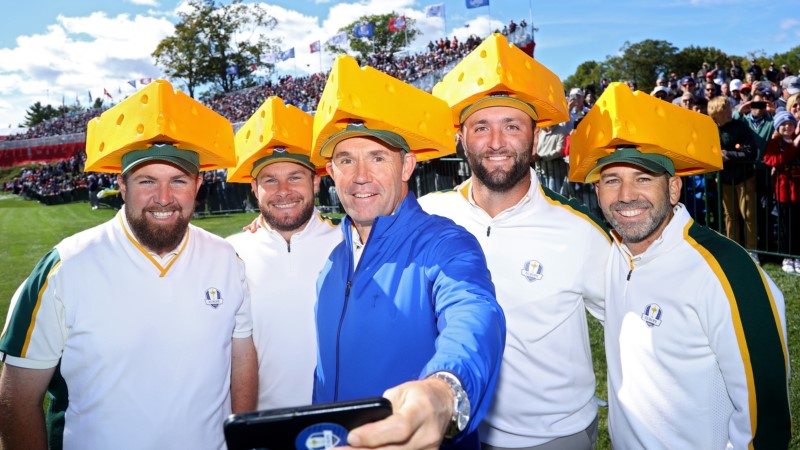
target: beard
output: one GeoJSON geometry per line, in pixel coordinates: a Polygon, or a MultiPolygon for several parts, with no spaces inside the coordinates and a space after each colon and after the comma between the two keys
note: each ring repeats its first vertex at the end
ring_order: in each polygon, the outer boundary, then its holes
{"type": "Polygon", "coordinates": [[[624,243],[638,243],[643,241],[652,235],[668,218],[672,209],[669,200],[669,191],[668,187],[663,201],[656,205],[644,200],[639,200],[627,203],[617,202],[610,205],[606,208],[602,208],[606,218],[611,225],[622,238],[624,243]],[[644,217],[640,220],[634,223],[632,222],[620,223],[613,213],[617,211],[630,210],[632,209],[645,209],[644,217]]]}
{"type": "Polygon", "coordinates": [[[466,153],[468,162],[474,176],[491,191],[498,192],[506,192],[518,184],[530,171],[531,160],[532,158],[530,147],[528,150],[522,153],[510,152],[500,152],[494,153],[488,152],[487,155],[511,155],[514,159],[514,163],[509,171],[495,170],[490,172],[482,163],[482,157],[474,154],[468,151],[466,153]]]}
{"type": "Polygon", "coordinates": [[[308,222],[313,213],[314,205],[310,202],[306,202],[298,215],[284,215],[278,210],[278,214],[271,213],[277,209],[273,208],[271,209],[265,205],[259,203],[259,208],[266,222],[275,230],[281,232],[291,232],[296,230],[308,222]]]}
{"type": "Polygon", "coordinates": [[[149,250],[159,254],[169,251],[177,247],[185,235],[191,218],[191,214],[184,216],[182,208],[144,209],[137,216],[127,203],[125,206],[126,218],[131,229],[140,244],[149,250]],[[151,222],[147,216],[147,211],[176,211],[178,218],[175,223],[163,225],[151,222]]]}

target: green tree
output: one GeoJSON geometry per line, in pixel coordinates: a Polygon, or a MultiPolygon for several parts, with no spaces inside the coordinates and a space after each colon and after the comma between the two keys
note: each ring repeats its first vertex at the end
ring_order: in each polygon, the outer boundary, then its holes
{"type": "Polygon", "coordinates": [[[58,116],[60,115],[59,111],[50,105],[43,105],[38,101],[28,108],[23,125],[27,127],[30,127],[58,116]]]}
{"type": "Polygon", "coordinates": [[[732,55],[728,56],[725,52],[713,47],[709,47],[689,46],[678,51],[673,58],[669,72],[674,72],[678,78],[689,75],[694,72],[696,77],[705,77],[705,74],[698,73],[702,68],[702,63],[708,63],[710,69],[714,69],[714,63],[719,63],[721,68],[729,75],[730,61],[735,60],[741,67],[743,58],[732,55]]]}
{"type": "Polygon", "coordinates": [[[173,34],[162,40],[152,54],[156,63],[164,69],[169,77],[184,80],[189,95],[193,97],[197,88],[209,82],[216,91],[228,92],[245,85],[252,85],[252,74],[262,55],[279,43],[278,39],[268,38],[266,34],[276,27],[277,20],[266,12],[262,4],[245,4],[240,0],[233,0],[229,5],[213,0],[189,0],[187,11],[179,13],[180,19],[173,34]],[[234,74],[228,67],[237,67],[234,74]]]}
{"type": "Polygon", "coordinates": [[[599,86],[600,79],[604,76],[603,66],[595,61],[586,61],[578,66],[575,73],[563,81],[563,84],[566,90],[576,87],[584,88],[591,85],[599,86]]]}
{"type": "MultiPolygon", "coordinates": [[[[363,16],[354,22],[338,30],[340,33],[345,31],[349,39],[349,48],[360,55],[360,59],[364,60],[372,53],[396,53],[405,47],[407,42],[412,42],[416,36],[423,34],[415,26],[416,20],[405,16],[406,30],[389,31],[389,21],[401,15],[393,11],[390,14],[363,16]],[[364,23],[373,23],[374,37],[355,37],[354,28],[364,23]]],[[[337,45],[326,44],[327,50],[333,53],[347,53],[346,49],[337,45]]]]}
{"type": "Polygon", "coordinates": [[[797,74],[800,67],[800,45],[794,47],[785,53],[775,54],[772,59],[776,64],[777,67],[780,68],[782,64],[786,64],[789,68],[792,74],[797,74]]]}
{"type": "Polygon", "coordinates": [[[632,44],[627,40],[620,50],[620,56],[609,58],[606,64],[609,72],[618,72],[625,81],[630,80],[636,82],[640,90],[649,91],[654,87],[658,74],[662,72],[667,72],[675,55],[677,48],[667,41],[647,39],[638,43],[632,44]]]}

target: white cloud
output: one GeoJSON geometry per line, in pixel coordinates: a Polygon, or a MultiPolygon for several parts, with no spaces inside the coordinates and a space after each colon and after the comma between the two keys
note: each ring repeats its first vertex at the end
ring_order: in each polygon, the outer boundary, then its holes
{"type": "Polygon", "coordinates": [[[125,0],[129,3],[136,5],[147,6],[158,7],[159,5],[158,1],[156,0],[125,0]]]}
{"type": "Polygon", "coordinates": [[[125,80],[136,78],[157,76],[161,73],[153,64],[151,53],[159,41],[172,32],[174,26],[166,19],[137,15],[133,17],[123,13],[112,18],[101,12],[96,12],[84,17],[72,17],[58,16],[55,24],[51,25],[41,34],[24,35],[17,38],[15,48],[0,48],[0,91],[14,107],[0,110],[0,124],[8,122],[16,123],[22,120],[25,109],[38,99],[29,96],[38,94],[45,96],[37,100],[53,104],[60,104],[62,96],[71,104],[77,94],[83,103],[88,100],[86,93],[89,89],[97,96],[105,86],[116,98],[125,85],[132,90],[125,80]]]}

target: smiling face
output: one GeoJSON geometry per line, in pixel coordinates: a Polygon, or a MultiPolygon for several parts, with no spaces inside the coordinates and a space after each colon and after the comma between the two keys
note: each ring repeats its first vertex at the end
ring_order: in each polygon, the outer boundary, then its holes
{"type": "Polygon", "coordinates": [[[319,178],[308,168],[300,164],[282,161],[269,164],[260,170],[256,178],[250,183],[258,202],[259,208],[264,218],[268,224],[288,241],[294,233],[300,230],[307,224],[313,213],[314,203],[314,197],[319,187],[319,178]]]}
{"type": "MultiPolygon", "coordinates": [[[[484,108],[471,114],[460,127],[460,134],[469,165],[477,182],[496,192],[506,192],[518,186],[530,177],[534,125],[530,116],[518,109],[504,106],[484,108]]],[[[527,190],[527,183],[522,187],[527,190]]]]}
{"type": "Polygon", "coordinates": [[[118,177],[120,192],[125,203],[125,214],[130,227],[139,243],[147,249],[162,256],[177,247],[183,238],[194,211],[194,200],[200,185],[199,175],[188,173],[168,163],[153,162],[136,167],[124,175],[118,177]]]}
{"type": "Polygon", "coordinates": [[[333,150],[332,157],[326,168],[334,181],[337,193],[344,209],[353,222],[363,242],[367,240],[375,217],[392,215],[408,193],[407,182],[412,174],[417,160],[413,153],[402,154],[400,150],[391,147],[377,139],[369,137],[352,137],[339,142],[333,150]]]}
{"type": "Polygon", "coordinates": [[[605,217],[620,236],[633,255],[641,254],[660,236],[672,216],[672,209],[678,201],[682,184],[680,177],[650,173],[636,166],[625,164],[613,164],[603,168],[596,186],[598,200],[605,217]]]}

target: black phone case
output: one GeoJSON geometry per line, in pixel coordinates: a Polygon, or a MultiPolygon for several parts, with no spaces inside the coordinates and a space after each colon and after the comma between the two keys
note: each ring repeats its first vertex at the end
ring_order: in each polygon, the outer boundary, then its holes
{"type": "Polygon", "coordinates": [[[327,449],[333,439],[338,446],[346,445],[346,436],[336,436],[328,429],[340,427],[347,431],[365,424],[383,419],[393,414],[391,404],[386,398],[377,397],[364,399],[298,407],[257,411],[232,415],[224,422],[224,432],[228,450],[241,450],[264,449],[268,450],[317,449],[327,449]],[[314,439],[320,442],[319,446],[308,445],[315,443],[314,439]],[[327,446],[322,442],[327,438],[327,446]]]}

